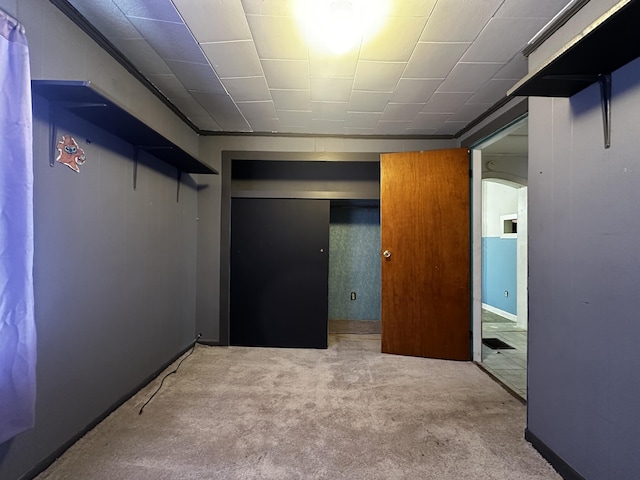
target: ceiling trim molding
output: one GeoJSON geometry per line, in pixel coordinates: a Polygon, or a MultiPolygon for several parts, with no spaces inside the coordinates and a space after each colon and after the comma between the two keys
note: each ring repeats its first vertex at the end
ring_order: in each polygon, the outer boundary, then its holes
{"type": "Polygon", "coordinates": [[[365,139],[378,140],[451,140],[456,138],[453,134],[433,135],[385,135],[381,134],[369,135],[324,134],[310,133],[298,133],[246,132],[218,131],[202,130],[198,133],[203,136],[242,136],[251,137],[300,138],[329,138],[352,139],[367,140],[365,139]]]}
{"type": "Polygon", "coordinates": [[[102,48],[109,54],[137,80],[141,83],[197,134],[201,133],[198,127],[187,117],[143,75],[125,55],[116,47],[101,33],[76,9],[66,0],[48,0],[55,6],[102,48]]]}
{"type": "MultiPolygon", "coordinates": [[[[521,101],[493,120],[482,127],[477,131],[465,138],[461,143],[461,147],[471,147],[477,144],[484,139],[507,127],[524,116],[528,114],[528,98],[526,97],[521,101]]],[[[502,106],[508,102],[505,102],[502,106]]]]}

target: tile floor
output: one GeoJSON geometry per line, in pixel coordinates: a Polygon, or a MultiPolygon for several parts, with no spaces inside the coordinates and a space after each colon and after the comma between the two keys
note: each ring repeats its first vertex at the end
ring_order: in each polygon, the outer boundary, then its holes
{"type": "Polygon", "coordinates": [[[482,314],[483,338],[498,338],[513,347],[515,349],[494,350],[483,344],[482,349],[482,366],[512,391],[526,401],[527,395],[526,387],[527,331],[517,327],[514,322],[490,312],[483,310],[482,314]]]}

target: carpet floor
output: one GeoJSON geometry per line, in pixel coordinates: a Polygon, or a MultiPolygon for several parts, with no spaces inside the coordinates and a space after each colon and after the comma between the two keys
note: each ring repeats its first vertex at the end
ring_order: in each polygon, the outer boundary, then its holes
{"type": "Polygon", "coordinates": [[[138,410],[159,386],[162,374],[87,434],[37,478],[43,479],[142,479],[476,479],[561,479],[544,459],[523,438],[526,408],[472,363],[446,361],[380,354],[380,335],[331,335],[328,350],[196,346],[194,354],[183,362],[177,374],[167,377],[161,390],[139,415],[138,410]]]}

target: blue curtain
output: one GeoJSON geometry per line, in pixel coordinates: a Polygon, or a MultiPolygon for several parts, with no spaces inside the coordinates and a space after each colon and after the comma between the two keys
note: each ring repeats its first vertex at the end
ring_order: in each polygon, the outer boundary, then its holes
{"type": "Polygon", "coordinates": [[[28,45],[23,27],[14,19],[0,9],[0,360],[0,443],[33,426],[35,418],[35,384],[36,340],[33,292],[33,166],[32,141],[32,115],[28,45]]]}

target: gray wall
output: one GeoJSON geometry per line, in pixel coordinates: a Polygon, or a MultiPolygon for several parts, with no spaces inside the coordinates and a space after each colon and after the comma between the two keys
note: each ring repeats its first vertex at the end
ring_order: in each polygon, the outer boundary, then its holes
{"type": "MultiPolygon", "coordinates": [[[[193,177],[183,174],[179,204],[176,200],[176,170],[142,153],[135,192],[133,188],[132,146],[69,114],[59,116],[59,135],[71,134],[85,151],[88,159],[79,174],[60,164],[49,167],[50,150],[47,102],[34,96],[35,307],[38,342],[36,427],[0,446],[0,479],[17,479],[47,457],[190,344],[195,335],[196,216],[197,212],[196,185],[193,177]]],[[[124,99],[138,88],[137,83],[45,0],[0,1],[0,5],[24,23],[30,45],[33,78],[91,80],[119,86],[124,99]]],[[[156,122],[166,125],[182,123],[152,95],[141,92],[133,110],[156,112],[156,122]]],[[[176,127],[173,139],[186,149],[197,150],[197,136],[176,127]]]]}
{"type": "MultiPolygon", "coordinates": [[[[640,170],[638,162],[638,126],[640,122],[640,58],[613,73],[612,125],[612,148],[604,150],[599,90],[596,84],[568,99],[530,98],[529,122],[529,306],[528,430],[586,479],[634,479],[640,471],[639,441],[640,435],[640,384],[637,380],[640,369],[640,296],[638,290],[640,283],[640,214],[640,170]]],[[[582,24],[572,23],[574,35],[604,11],[608,2],[589,2],[582,13],[582,24]]],[[[557,40],[554,48],[546,48],[543,53],[560,49],[557,40]]],[[[561,31],[563,40],[571,36],[561,31]]],[[[532,63],[542,63],[538,57],[532,63]]]]}
{"type": "Polygon", "coordinates": [[[380,321],[381,292],[380,245],[380,210],[378,206],[361,206],[357,204],[340,202],[331,207],[329,242],[329,319],[380,321]],[[350,296],[351,292],[356,292],[356,299],[352,300],[350,296]]]}

